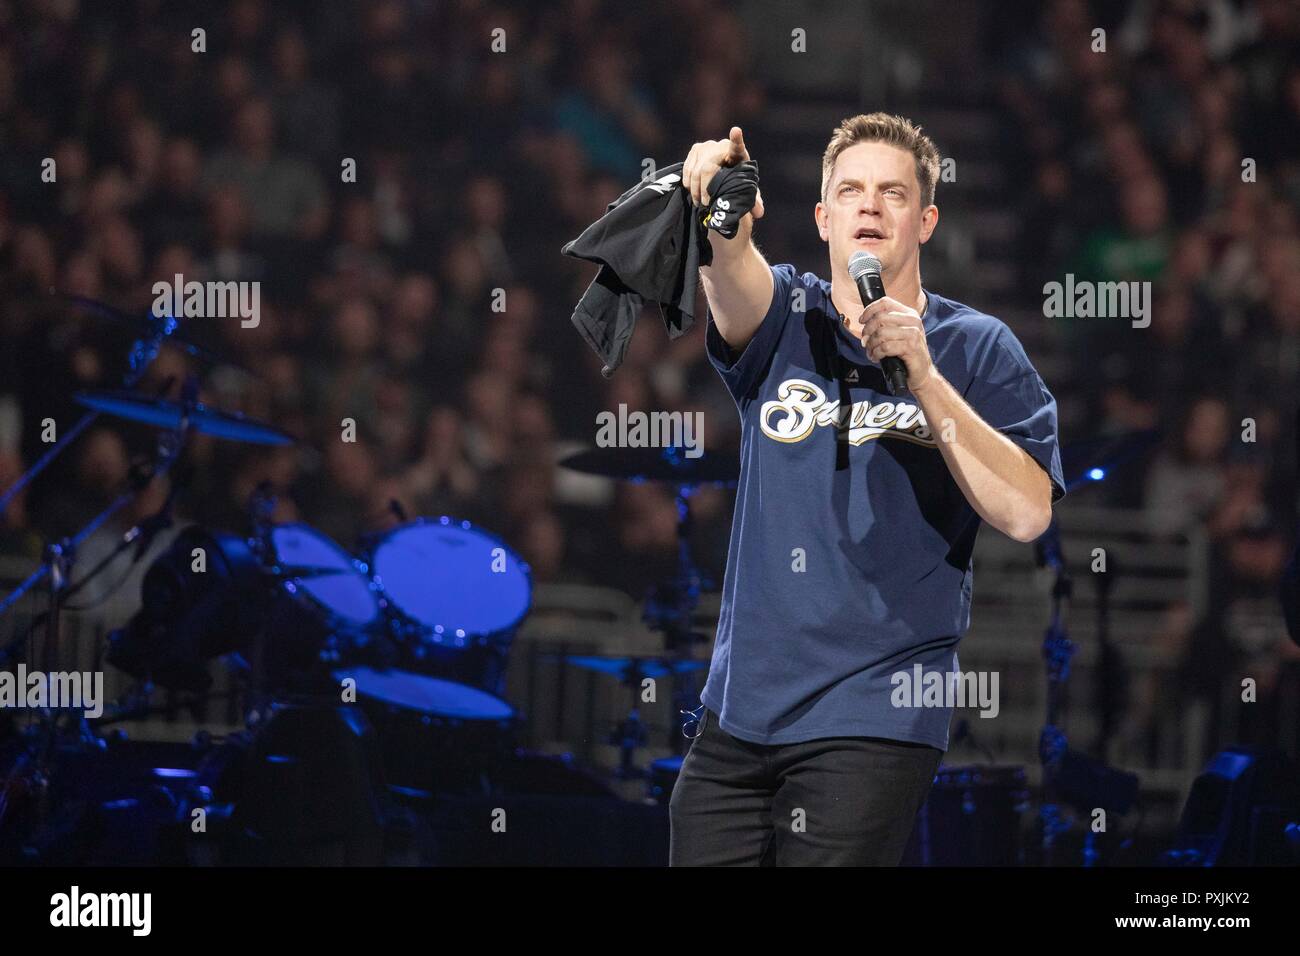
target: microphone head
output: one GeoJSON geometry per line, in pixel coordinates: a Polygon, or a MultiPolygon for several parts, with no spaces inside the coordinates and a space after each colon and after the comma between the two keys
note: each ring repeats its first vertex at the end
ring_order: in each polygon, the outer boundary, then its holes
{"type": "Polygon", "coordinates": [[[851,278],[856,282],[860,277],[871,274],[880,275],[882,267],[878,258],[870,253],[859,250],[852,255],[848,264],[848,271],[851,278]]]}

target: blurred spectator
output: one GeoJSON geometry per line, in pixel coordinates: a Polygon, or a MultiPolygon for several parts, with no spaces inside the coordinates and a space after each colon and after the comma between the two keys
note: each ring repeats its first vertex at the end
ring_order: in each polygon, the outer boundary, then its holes
{"type": "Polygon", "coordinates": [[[326,226],[327,216],[321,179],[314,169],[300,160],[276,153],[274,113],[267,99],[255,97],[243,102],[233,118],[231,134],[233,148],[224,149],[212,158],[205,172],[206,182],[214,186],[235,185],[249,205],[254,231],[273,237],[319,238],[326,226]]]}
{"type": "Polygon", "coordinates": [[[1223,490],[1224,480],[1223,466],[1230,436],[1229,412],[1223,402],[1213,398],[1202,398],[1194,402],[1187,411],[1180,432],[1181,441],[1176,451],[1157,458],[1148,474],[1146,500],[1148,526],[1154,533],[1168,535],[1187,530],[1205,520],[1223,490]]]}

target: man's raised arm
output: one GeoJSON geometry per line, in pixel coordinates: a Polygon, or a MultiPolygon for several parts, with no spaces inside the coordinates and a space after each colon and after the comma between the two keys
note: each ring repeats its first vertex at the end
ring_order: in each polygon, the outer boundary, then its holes
{"type": "MultiPolygon", "coordinates": [[[[742,351],[755,333],[771,305],[774,283],[770,268],[752,241],[753,220],[762,217],[764,210],[760,189],[753,211],[743,217],[734,238],[726,239],[713,230],[708,230],[713,256],[712,265],[701,267],[700,274],[709,306],[721,337],[733,350],[742,351]]],[[[707,187],[718,170],[750,159],[740,127],[732,127],[729,139],[699,142],[693,146],[683,167],[683,183],[696,205],[707,206],[709,202],[707,187]]]]}

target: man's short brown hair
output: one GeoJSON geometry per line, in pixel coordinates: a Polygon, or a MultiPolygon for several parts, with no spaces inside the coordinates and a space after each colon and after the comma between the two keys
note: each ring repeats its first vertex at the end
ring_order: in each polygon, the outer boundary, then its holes
{"type": "Polygon", "coordinates": [[[876,112],[845,118],[834,132],[823,156],[821,196],[825,202],[833,169],[839,154],[849,147],[861,143],[881,142],[904,149],[914,156],[923,209],[933,204],[940,167],[940,154],[933,141],[909,120],[901,116],[876,112]]]}

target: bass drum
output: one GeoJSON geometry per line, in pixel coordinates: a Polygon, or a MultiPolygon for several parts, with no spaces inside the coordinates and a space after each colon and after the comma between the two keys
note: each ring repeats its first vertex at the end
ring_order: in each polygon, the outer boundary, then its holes
{"type": "Polygon", "coordinates": [[[375,583],[396,618],[417,668],[497,693],[501,693],[505,653],[514,631],[531,607],[531,576],[527,564],[502,540],[463,521],[446,518],[422,519],[397,527],[380,538],[372,550],[370,564],[375,583]]]}
{"type": "Polygon", "coordinates": [[[409,794],[420,796],[436,793],[486,793],[512,752],[517,716],[513,707],[501,698],[465,684],[401,670],[357,667],[334,670],[333,677],[340,685],[347,680],[353,681],[357,700],[378,732],[387,784],[409,794]]]}
{"type": "Polygon", "coordinates": [[[129,675],[169,689],[203,693],[213,685],[208,662],[231,652],[248,653],[264,626],[270,603],[267,577],[247,539],[193,525],[182,530],[166,550],[156,557],[142,578],[139,610],[125,626],[109,634],[108,662],[129,675]]]}
{"type": "Polygon", "coordinates": [[[109,662],[131,675],[170,689],[204,692],[213,685],[208,666],[210,659],[234,653],[245,659],[259,683],[271,691],[311,691],[329,683],[329,668],[337,665],[343,653],[364,645],[378,634],[382,620],[380,600],[362,567],[329,537],[302,523],[265,526],[252,540],[195,525],[182,530],[167,550],[157,557],[143,576],[140,611],[122,628],[110,634],[109,662]]]}

